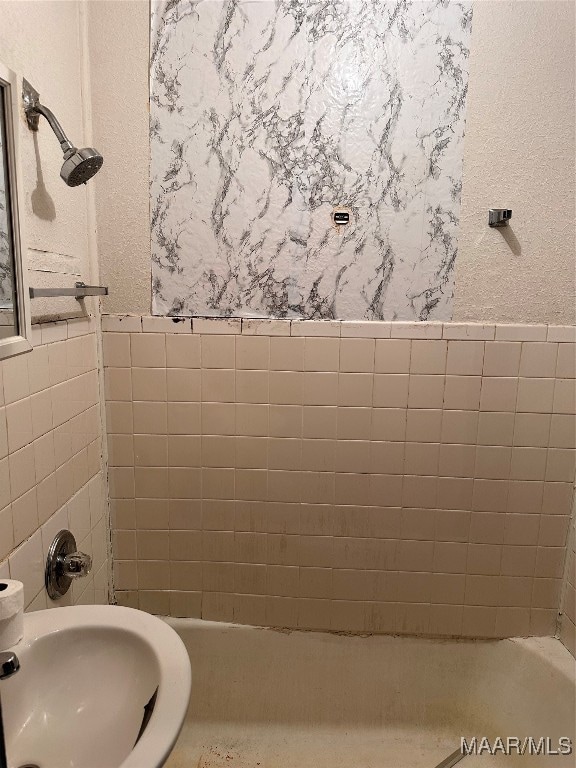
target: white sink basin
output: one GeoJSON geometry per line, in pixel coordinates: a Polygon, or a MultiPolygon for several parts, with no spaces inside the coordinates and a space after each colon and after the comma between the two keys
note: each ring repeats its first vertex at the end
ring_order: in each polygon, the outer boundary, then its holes
{"type": "Polygon", "coordinates": [[[187,709],[191,687],[191,674],[189,657],[179,636],[162,621],[144,612],[116,606],[76,606],[25,614],[25,635],[14,649],[22,665],[18,673],[0,683],[9,768],[32,765],[41,768],[158,768],[164,764],[179,734],[187,709]],[[151,717],[138,740],[146,707],[156,691],[157,695],[151,717]]]}

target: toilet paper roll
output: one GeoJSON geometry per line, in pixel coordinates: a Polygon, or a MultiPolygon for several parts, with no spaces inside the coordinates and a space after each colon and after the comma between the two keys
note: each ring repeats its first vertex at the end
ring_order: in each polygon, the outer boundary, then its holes
{"type": "Polygon", "coordinates": [[[20,612],[23,612],[24,606],[24,590],[23,583],[17,580],[5,579],[0,581],[0,620],[8,619],[20,612]]]}
{"type": "Polygon", "coordinates": [[[22,581],[9,580],[0,580],[0,650],[12,647],[20,641],[23,635],[24,591],[22,581]]]}

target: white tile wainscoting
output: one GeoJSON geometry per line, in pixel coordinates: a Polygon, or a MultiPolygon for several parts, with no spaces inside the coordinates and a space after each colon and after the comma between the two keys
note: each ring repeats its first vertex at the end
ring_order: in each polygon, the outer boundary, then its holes
{"type": "Polygon", "coordinates": [[[108,565],[109,551],[107,486],[102,461],[102,433],[95,320],[90,317],[32,326],[33,351],[0,362],[0,577],[18,579],[24,583],[26,610],[32,610],[75,603],[108,603],[108,565]],[[72,530],[80,549],[93,556],[93,570],[88,578],[76,581],[65,597],[55,603],[48,599],[44,587],[44,570],[47,553],[53,538],[62,527],[72,530]]]}
{"type": "Polygon", "coordinates": [[[116,595],[119,601],[159,613],[302,628],[485,637],[556,633],[573,493],[575,455],[574,361],[576,335],[572,326],[299,321],[103,316],[104,354],[116,595]]]}

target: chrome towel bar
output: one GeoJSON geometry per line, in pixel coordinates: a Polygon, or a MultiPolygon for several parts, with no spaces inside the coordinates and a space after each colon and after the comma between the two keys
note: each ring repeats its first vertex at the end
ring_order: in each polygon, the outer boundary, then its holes
{"type": "Polygon", "coordinates": [[[29,288],[30,298],[69,296],[75,297],[76,299],[80,300],[88,296],[94,296],[109,295],[108,287],[100,286],[89,286],[82,282],[76,282],[74,287],[70,288],[29,288]]]}

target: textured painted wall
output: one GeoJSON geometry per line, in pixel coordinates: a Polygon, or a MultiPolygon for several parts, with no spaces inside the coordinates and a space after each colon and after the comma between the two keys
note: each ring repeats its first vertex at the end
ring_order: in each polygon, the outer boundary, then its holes
{"type": "Polygon", "coordinates": [[[103,309],[108,312],[149,312],[151,300],[150,281],[150,240],[148,166],[150,148],[148,125],[148,47],[150,6],[148,0],[87,0],[87,31],[91,81],[93,142],[105,157],[105,166],[94,180],[98,237],[98,256],[102,283],[110,286],[110,295],[103,300],[103,309]]]}
{"type": "Polygon", "coordinates": [[[575,323],[575,233],[574,156],[575,148],[574,31],[575,3],[569,2],[477,2],[474,7],[474,28],[470,64],[470,84],[467,113],[460,234],[455,286],[454,319],[566,323],[575,323]],[[494,206],[513,208],[513,218],[508,228],[494,230],[486,226],[487,209],[494,206]]]}
{"type": "MultiPolygon", "coordinates": [[[[565,142],[573,128],[573,31],[572,4],[482,0],[475,2],[463,175],[464,183],[453,319],[553,322],[573,322],[573,201],[569,162],[556,163],[557,152],[567,159],[573,151],[565,142]],[[512,204],[514,215],[511,230],[522,245],[522,256],[512,254],[500,233],[486,228],[487,206],[512,204]],[[516,201],[518,193],[524,194],[520,209],[516,201]],[[551,213],[560,211],[562,216],[555,221],[551,213]],[[554,161],[548,173],[549,156],[554,161]]],[[[148,85],[149,21],[147,0],[89,2],[91,27],[96,30],[95,19],[100,13],[99,29],[106,46],[100,46],[96,37],[91,37],[92,92],[95,109],[95,142],[107,156],[107,165],[94,180],[97,194],[118,204],[107,209],[103,203],[98,236],[101,268],[112,294],[103,302],[108,312],[147,312],[150,304],[150,276],[149,203],[147,174],[138,172],[138,163],[115,162],[107,141],[117,147],[129,129],[132,157],[148,156],[148,85]],[[114,89],[93,65],[99,56],[106,64],[106,72],[113,72],[114,89]]]]}
{"type": "Polygon", "coordinates": [[[151,60],[151,194],[153,306],[154,313],[360,319],[450,319],[457,240],[468,50],[472,15],[470,3],[443,2],[371,3],[360,0],[340,2],[159,2],[152,5],[151,60]],[[330,218],[334,206],[349,207],[353,221],[340,235],[330,218]]]}
{"type": "MultiPolygon", "coordinates": [[[[37,134],[29,131],[22,112],[17,119],[22,174],[21,185],[24,198],[23,224],[25,229],[30,284],[34,286],[72,286],[79,278],[89,282],[96,269],[91,263],[93,233],[90,220],[92,186],[69,188],[60,177],[62,155],[59,144],[47,122],[42,118],[37,134]]],[[[54,111],[64,129],[78,146],[90,146],[90,126],[84,108],[88,102],[83,40],[84,32],[84,3],[59,0],[47,0],[43,2],[22,2],[0,2],[0,58],[5,65],[15,71],[19,78],[26,77],[39,92],[43,102],[54,111]]],[[[35,317],[79,314],[77,301],[71,298],[32,301],[32,312],[35,317]]]]}

